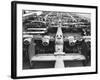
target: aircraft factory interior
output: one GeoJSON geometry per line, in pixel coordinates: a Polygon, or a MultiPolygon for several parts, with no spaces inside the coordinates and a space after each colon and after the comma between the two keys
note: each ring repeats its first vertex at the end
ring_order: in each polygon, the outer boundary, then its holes
{"type": "Polygon", "coordinates": [[[23,39],[23,54],[22,59],[23,65],[23,69],[36,69],[53,68],[61,68],[74,67],[78,67],[91,66],[91,14],[89,13],[70,12],[51,11],[33,10],[23,10],[22,16],[23,32],[22,41],[23,39]]]}

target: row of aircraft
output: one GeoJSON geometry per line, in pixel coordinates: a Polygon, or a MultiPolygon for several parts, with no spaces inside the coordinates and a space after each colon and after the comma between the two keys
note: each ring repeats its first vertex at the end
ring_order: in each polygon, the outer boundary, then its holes
{"type": "MultiPolygon", "coordinates": [[[[61,19],[58,20],[59,24],[60,25],[56,26],[57,31],[56,29],[55,33],[52,33],[54,27],[50,26],[52,27],[39,28],[33,27],[27,27],[25,32],[24,30],[23,33],[23,41],[24,43],[28,42],[29,44],[28,51],[27,53],[29,57],[30,67],[34,67],[34,66],[33,62],[36,61],[41,61],[42,64],[42,61],[56,61],[55,66],[53,67],[58,68],[62,68],[66,67],[64,65],[64,61],[70,61],[79,60],[83,62],[83,67],[84,65],[86,66],[88,61],[90,58],[90,47],[86,45],[88,44],[86,43],[90,43],[91,38],[90,37],[85,35],[87,33],[83,30],[85,29],[81,29],[81,30],[79,33],[78,30],[80,28],[76,28],[76,32],[69,32],[65,31],[65,33],[63,33],[62,28],[67,29],[66,30],[70,29],[68,27],[66,28],[66,26],[62,26],[61,19]],[[45,53],[47,48],[49,49],[48,53],[45,53]],[[48,30],[51,29],[51,32],[48,30]],[[41,53],[41,54],[39,53],[40,51],[41,53]],[[83,32],[83,36],[82,34],[83,32]]],[[[41,21],[36,21],[32,20],[34,21],[26,25],[31,24],[35,22],[39,22],[41,21]]],[[[25,13],[24,17],[31,15],[33,14],[28,14],[26,15],[25,13]]],[[[44,20],[43,23],[44,25],[44,20]]],[[[72,27],[71,29],[73,29],[72,27]]]]}

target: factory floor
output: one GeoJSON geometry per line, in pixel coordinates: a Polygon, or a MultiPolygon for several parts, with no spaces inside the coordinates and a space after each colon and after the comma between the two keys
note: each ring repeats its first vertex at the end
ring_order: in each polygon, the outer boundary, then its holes
{"type": "MultiPolygon", "coordinates": [[[[32,62],[33,66],[30,68],[30,64],[28,58],[24,59],[23,60],[23,69],[38,69],[49,68],[54,68],[55,64],[55,61],[36,61],[32,62]]],[[[83,65],[82,61],[79,61],[76,60],[72,61],[64,61],[64,63],[65,67],[82,67],[83,65]]],[[[90,66],[90,62],[89,63],[88,61],[87,66],[90,66]]]]}

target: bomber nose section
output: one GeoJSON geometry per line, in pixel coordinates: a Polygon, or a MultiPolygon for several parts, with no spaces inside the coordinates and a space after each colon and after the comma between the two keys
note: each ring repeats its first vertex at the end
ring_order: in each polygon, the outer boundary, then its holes
{"type": "Polygon", "coordinates": [[[57,39],[61,39],[62,37],[61,33],[60,35],[55,36],[57,37],[57,39]]]}
{"type": "Polygon", "coordinates": [[[62,51],[63,53],[63,35],[62,31],[61,26],[59,27],[58,28],[55,39],[55,50],[56,52],[60,52],[59,55],[62,51]]]}
{"type": "Polygon", "coordinates": [[[55,39],[56,37],[55,42],[58,43],[62,43],[63,45],[63,35],[61,27],[58,27],[57,34],[56,32],[56,36],[55,39]]]}

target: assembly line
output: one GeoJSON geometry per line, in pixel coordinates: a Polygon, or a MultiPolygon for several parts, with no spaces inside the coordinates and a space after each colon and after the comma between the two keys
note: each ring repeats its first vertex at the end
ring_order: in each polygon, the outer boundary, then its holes
{"type": "MultiPolygon", "coordinates": [[[[41,66],[37,64],[47,61],[46,62],[49,62],[43,66],[42,64],[42,68],[48,65],[50,61],[54,61],[53,68],[66,68],[65,64],[66,65],[70,66],[70,63],[74,65],[75,64],[71,61],[81,61],[77,64],[80,64],[81,62],[81,66],[90,66],[91,64],[91,23],[89,19],[85,17],[83,17],[79,15],[81,13],[65,12],[45,11],[29,11],[27,14],[27,10],[25,11],[24,9],[23,14],[23,69],[34,69],[35,65],[36,66],[41,68],[41,66]],[[68,64],[65,62],[70,61],[68,64]],[[29,67],[26,67],[27,66],[29,67]]],[[[75,63],[76,66],[78,66],[76,63],[75,63]]],[[[74,67],[73,65],[72,67],[74,67]]]]}

